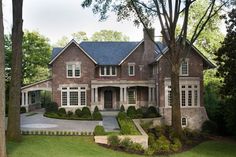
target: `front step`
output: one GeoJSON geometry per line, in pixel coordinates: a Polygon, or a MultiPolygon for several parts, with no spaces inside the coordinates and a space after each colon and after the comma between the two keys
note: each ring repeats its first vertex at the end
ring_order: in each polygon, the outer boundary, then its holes
{"type": "Polygon", "coordinates": [[[103,115],[101,116],[111,116],[116,117],[118,115],[119,111],[101,111],[99,112],[103,115]]]}

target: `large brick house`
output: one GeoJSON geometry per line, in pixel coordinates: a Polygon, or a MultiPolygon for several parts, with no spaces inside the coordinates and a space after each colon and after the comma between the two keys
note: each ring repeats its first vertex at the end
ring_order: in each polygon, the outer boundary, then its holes
{"type": "MultiPolygon", "coordinates": [[[[69,110],[73,110],[87,106],[93,110],[96,105],[101,110],[118,110],[122,104],[126,109],[129,106],[136,106],[137,108],[143,106],[157,106],[166,123],[170,124],[171,120],[171,100],[170,67],[167,62],[153,42],[149,38],[148,34],[144,31],[144,39],[139,42],[84,42],[78,43],[74,40],[70,41],[64,48],[54,48],[52,52],[52,58],[49,64],[52,71],[52,78],[46,82],[50,85],[52,93],[52,98],[59,106],[69,110]]],[[[214,65],[200,52],[193,46],[188,56],[181,65],[180,74],[180,98],[181,104],[182,124],[194,129],[198,129],[207,118],[204,106],[203,97],[203,70],[214,67],[214,65]]],[[[164,53],[168,54],[168,48],[158,41],[157,43],[164,53]]],[[[21,89],[25,91],[32,87],[30,85],[21,89]]],[[[154,37],[154,30],[150,30],[150,34],[154,37]]],[[[25,106],[25,97],[22,101],[25,106]]],[[[25,92],[21,96],[25,96],[25,92]]]]}

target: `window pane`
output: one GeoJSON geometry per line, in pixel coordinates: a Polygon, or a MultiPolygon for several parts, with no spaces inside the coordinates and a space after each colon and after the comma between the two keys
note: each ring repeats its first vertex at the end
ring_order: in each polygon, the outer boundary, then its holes
{"type": "Polygon", "coordinates": [[[112,66],[112,75],[116,75],[116,67],[112,66]]]}
{"type": "Polygon", "coordinates": [[[186,118],[182,118],[182,126],[186,126],[187,124],[187,119],[186,118]]]}
{"type": "Polygon", "coordinates": [[[110,75],[110,67],[108,66],[106,66],[106,75],[110,75]]]}
{"type": "Polygon", "coordinates": [[[62,106],[66,106],[67,104],[67,92],[62,92],[62,106]]]}
{"type": "Polygon", "coordinates": [[[181,65],[182,70],[182,74],[185,75],[189,74],[188,73],[188,64],[185,60],[181,65]]]}
{"type": "Polygon", "coordinates": [[[168,106],[172,106],[172,97],[171,99],[172,95],[171,97],[171,91],[168,91],[168,106]]]}
{"type": "Polygon", "coordinates": [[[76,77],[80,76],[80,65],[76,65],[75,68],[75,76],[78,76],[76,77]]]}
{"type": "Polygon", "coordinates": [[[101,75],[104,75],[105,71],[105,67],[102,66],[101,69],[101,75]]]}
{"type": "Polygon", "coordinates": [[[67,76],[68,76],[72,77],[73,75],[72,69],[73,71],[73,65],[67,65],[67,76]]]}
{"type": "Polygon", "coordinates": [[[80,100],[81,102],[79,103],[83,106],[87,105],[86,104],[86,92],[85,91],[81,91],[80,100]]]}
{"type": "Polygon", "coordinates": [[[198,91],[196,89],[194,92],[194,106],[197,106],[198,102],[198,91]]]}
{"type": "Polygon", "coordinates": [[[182,102],[182,106],[186,106],[185,97],[185,91],[182,91],[181,93],[182,99],[181,97],[182,102]]]}
{"type": "Polygon", "coordinates": [[[188,91],[188,106],[192,106],[192,91],[188,91]]]}
{"type": "Polygon", "coordinates": [[[131,65],[129,67],[129,75],[134,75],[134,67],[135,66],[131,65]]]}
{"type": "Polygon", "coordinates": [[[73,105],[78,105],[78,92],[70,92],[70,103],[71,107],[73,105]]]}
{"type": "Polygon", "coordinates": [[[131,104],[136,104],[135,91],[128,91],[128,103],[131,104]]]}

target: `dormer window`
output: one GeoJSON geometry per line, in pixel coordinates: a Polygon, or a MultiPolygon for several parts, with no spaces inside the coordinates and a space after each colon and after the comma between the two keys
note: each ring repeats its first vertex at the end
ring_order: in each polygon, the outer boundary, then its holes
{"type": "Polygon", "coordinates": [[[80,78],[81,74],[81,63],[79,62],[70,62],[66,64],[67,68],[67,78],[80,78]]]}
{"type": "Polygon", "coordinates": [[[186,59],[182,61],[180,68],[180,75],[183,76],[188,76],[189,74],[189,68],[188,59],[186,59]]]}
{"type": "Polygon", "coordinates": [[[131,76],[135,76],[135,63],[128,63],[128,75],[131,76]]]}
{"type": "Polygon", "coordinates": [[[116,76],[117,74],[117,68],[114,66],[101,66],[100,69],[100,76],[116,76]]]}

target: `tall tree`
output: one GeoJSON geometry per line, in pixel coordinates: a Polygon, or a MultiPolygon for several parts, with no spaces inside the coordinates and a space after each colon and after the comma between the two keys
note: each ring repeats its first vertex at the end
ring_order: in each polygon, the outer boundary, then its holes
{"type": "MultiPolygon", "coordinates": [[[[22,67],[23,71],[23,78],[22,83],[24,84],[28,84],[48,78],[48,63],[50,59],[51,51],[51,47],[49,43],[49,39],[45,37],[38,32],[34,31],[29,31],[27,30],[24,32],[23,39],[22,47],[23,51],[23,63],[22,67]]],[[[6,64],[6,73],[7,81],[10,81],[11,71],[11,64],[12,52],[11,48],[12,44],[10,39],[12,35],[5,35],[5,48],[6,60],[5,58],[6,64]]]]}
{"type": "Polygon", "coordinates": [[[111,30],[102,30],[98,32],[96,32],[94,33],[91,38],[91,41],[128,41],[129,39],[129,37],[123,34],[122,33],[122,32],[115,31],[111,30]]]}
{"type": "Polygon", "coordinates": [[[78,42],[84,41],[88,41],[89,40],[87,36],[86,32],[80,31],[78,32],[72,33],[72,35],[73,39],[74,39],[78,42]]]}
{"type": "Polygon", "coordinates": [[[228,14],[229,15],[224,17],[226,21],[227,29],[227,33],[225,38],[220,49],[215,53],[217,57],[216,56],[216,60],[218,67],[218,75],[224,79],[223,84],[221,88],[221,94],[223,97],[225,101],[225,119],[227,124],[226,125],[229,131],[235,135],[236,135],[236,82],[236,31],[236,9],[232,9],[232,11],[228,14]]]}
{"type": "Polygon", "coordinates": [[[69,42],[69,38],[66,36],[64,36],[56,42],[55,46],[63,47],[69,42]]]}
{"type": "Polygon", "coordinates": [[[0,157],[6,157],[6,149],[5,132],[5,66],[4,43],[4,32],[3,21],[2,4],[2,0],[0,0],[0,90],[1,88],[0,93],[0,157]]]}
{"type": "Polygon", "coordinates": [[[23,37],[22,24],[23,26],[22,12],[23,0],[12,0],[13,16],[12,40],[12,57],[11,76],[10,89],[9,98],[10,96],[9,104],[8,119],[7,136],[9,140],[12,140],[17,141],[21,140],[20,123],[20,102],[21,90],[22,70],[22,41],[23,37]]]}
{"type": "Polygon", "coordinates": [[[156,45],[161,52],[165,57],[167,61],[171,67],[171,83],[172,117],[172,126],[178,136],[181,136],[182,132],[181,121],[180,98],[179,89],[179,80],[180,66],[188,54],[192,45],[196,40],[208,22],[227,2],[219,3],[215,0],[208,0],[208,6],[193,30],[194,30],[189,42],[189,44],[187,40],[189,18],[190,8],[196,0],[184,0],[186,1],[178,0],[153,0],[149,1],[137,0],[122,0],[118,2],[114,0],[84,0],[81,7],[88,7],[93,5],[93,13],[100,13],[100,19],[105,19],[108,17],[107,14],[110,10],[115,11],[118,17],[118,20],[121,20],[129,18],[134,17],[134,24],[142,24],[146,31],[151,27],[154,20],[158,20],[159,23],[162,29],[162,34],[168,48],[168,56],[164,54],[161,50],[158,45],[156,45]],[[178,23],[181,23],[180,28],[180,33],[176,34],[176,31],[178,23]],[[181,20],[180,15],[183,14],[183,18],[181,20]]]}

